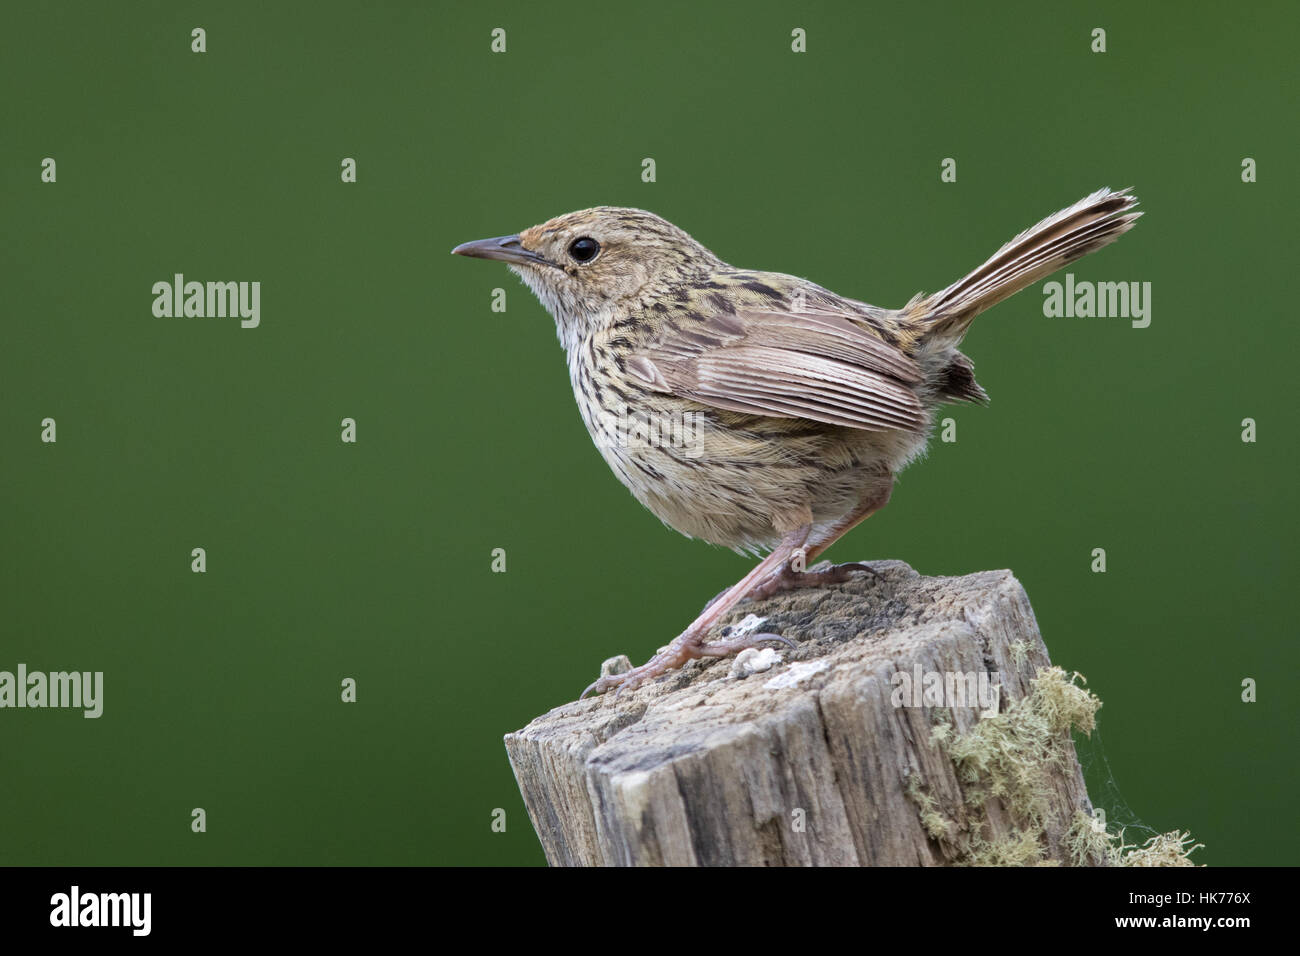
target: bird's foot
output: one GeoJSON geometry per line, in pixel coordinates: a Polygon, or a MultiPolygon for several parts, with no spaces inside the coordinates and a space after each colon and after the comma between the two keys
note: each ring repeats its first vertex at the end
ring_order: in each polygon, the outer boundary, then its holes
{"type": "Polygon", "coordinates": [[[787,563],[751,591],[749,597],[753,600],[760,600],[784,591],[803,588],[816,588],[831,584],[843,583],[851,579],[853,572],[860,571],[871,574],[879,581],[884,577],[867,563],[851,562],[808,571],[796,571],[787,563]]]}
{"type": "MultiPolygon", "coordinates": [[[[754,588],[745,598],[751,600],[761,600],[783,591],[804,588],[813,588],[849,581],[854,570],[871,574],[878,580],[883,580],[883,575],[867,564],[859,562],[851,562],[810,571],[794,571],[788,563],[783,566],[754,588]]],[[[724,589],[707,602],[703,610],[707,610],[728,593],[729,589],[724,589]]]]}
{"type": "Polygon", "coordinates": [[[579,699],[584,698],[590,694],[600,695],[616,688],[616,697],[670,671],[681,667],[690,660],[702,658],[723,658],[766,642],[780,642],[792,648],[797,646],[793,641],[781,635],[770,633],[750,634],[728,640],[707,642],[688,629],[645,664],[622,673],[604,675],[585,689],[579,699]]]}

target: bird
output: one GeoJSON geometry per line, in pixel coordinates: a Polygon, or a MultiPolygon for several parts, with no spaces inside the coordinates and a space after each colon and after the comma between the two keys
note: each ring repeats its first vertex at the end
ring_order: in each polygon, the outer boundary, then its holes
{"type": "Polygon", "coordinates": [[[637,500],[667,525],[686,536],[762,557],[749,573],[714,599],[685,630],[645,663],[621,674],[604,674],[580,695],[627,692],[696,658],[723,658],[767,641],[795,645],[785,634],[753,633],[709,642],[708,633],[741,602],[796,588],[844,582],[870,565],[845,564],[807,570],[836,540],[888,504],[896,475],[925,451],[937,409],[947,403],[988,404],[971,360],[958,349],[977,314],[1121,236],[1141,217],[1133,191],[1102,188],[1023,231],[966,276],[934,294],[917,294],[902,308],[888,309],[851,299],[794,275],[733,267],[673,223],[642,209],[603,205],[568,213],[517,233],[459,244],[452,254],[506,262],[554,318],[580,415],[604,460],[637,500]]]}

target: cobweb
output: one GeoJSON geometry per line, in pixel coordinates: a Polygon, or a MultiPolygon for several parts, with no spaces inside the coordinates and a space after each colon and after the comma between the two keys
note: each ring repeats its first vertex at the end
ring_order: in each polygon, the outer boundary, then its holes
{"type": "Polygon", "coordinates": [[[1125,800],[1107,758],[1099,724],[1087,735],[1078,731],[1072,732],[1087,791],[1098,820],[1104,823],[1108,832],[1122,837],[1125,844],[1140,844],[1151,838],[1160,836],[1161,832],[1146,824],[1125,800]]]}

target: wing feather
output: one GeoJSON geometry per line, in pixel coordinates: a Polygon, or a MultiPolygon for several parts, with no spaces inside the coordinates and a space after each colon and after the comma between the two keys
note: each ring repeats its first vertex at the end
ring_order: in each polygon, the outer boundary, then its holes
{"type": "Polygon", "coordinates": [[[665,331],[654,344],[628,358],[627,371],[651,388],[728,410],[767,417],[800,418],[867,430],[909,429],[923,425],[925,416],[913,387],[924,379],[918,365],[899,349],[844,316],[832,313],[750,310],[728,315],[714,315],[688,326],[685,319],[667,323],[665,331]]]}

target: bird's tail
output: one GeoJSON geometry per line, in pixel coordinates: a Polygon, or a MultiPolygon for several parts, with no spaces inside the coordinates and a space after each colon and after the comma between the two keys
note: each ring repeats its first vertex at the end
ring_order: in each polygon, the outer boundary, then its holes
{"type": "Polygon", "coordinates": [[[956,283],[911,305],[909,310],[925,328],[924,338],[933,343],[957,346],[976,315],[1066,265],[1108,244],[1130,229],[1141,213],[1130,212],[1138,203],[1127,188],[1116,192],[1103,188],[1040,222],[1008,242],[983,264],[956,283]]]}

